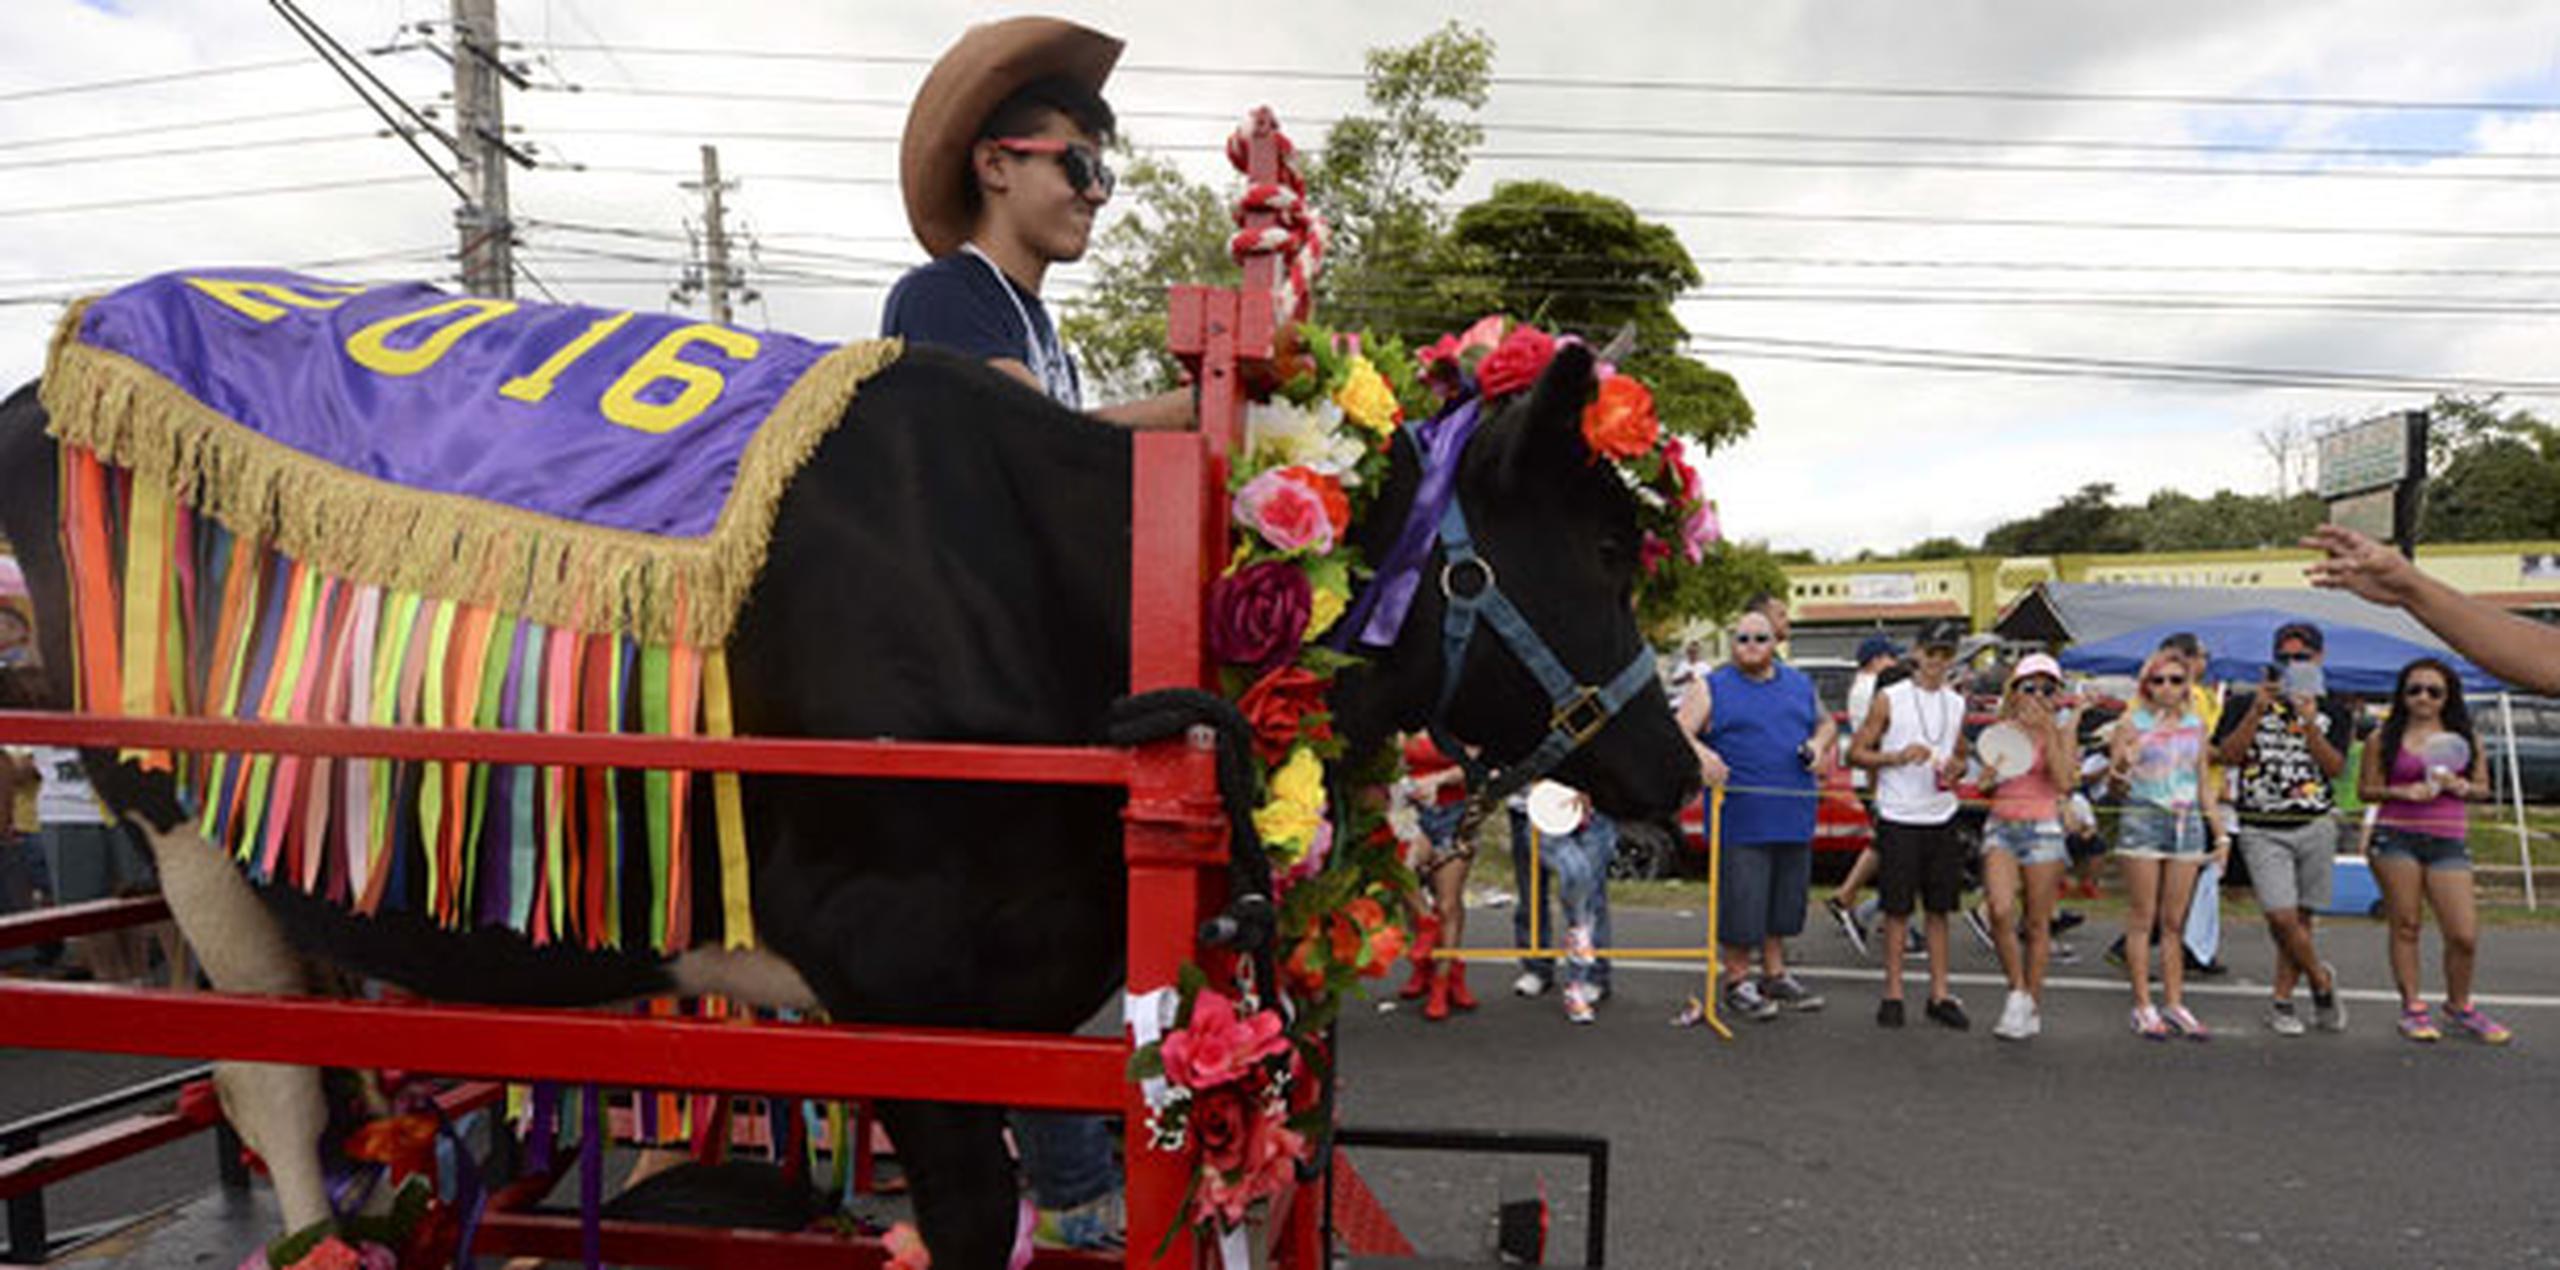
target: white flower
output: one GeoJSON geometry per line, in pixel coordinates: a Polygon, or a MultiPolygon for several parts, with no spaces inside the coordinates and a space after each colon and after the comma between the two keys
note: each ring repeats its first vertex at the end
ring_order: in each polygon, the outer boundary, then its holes
{"type": "Polygon", "coordinates": [[[1256,469],[1297,464],[1341,480],[1345,485],[1356,484],[1356,467],[1364,454],[1362,442],[1348,427],[1341,408],[1328,400],[1305,408],[1283,400],[1248,404],[1245,422],[1246,462],[1256,469]]]}

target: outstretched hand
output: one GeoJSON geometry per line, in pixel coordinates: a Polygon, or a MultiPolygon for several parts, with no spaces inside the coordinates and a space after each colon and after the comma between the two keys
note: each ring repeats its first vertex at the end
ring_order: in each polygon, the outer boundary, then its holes
{"type": "Polygon", "coordinates": [[[2324,558],[2313,563],[2308,570],[2310,581],[2316,586],[2347,590],[2369,601],[2404,608],[2416,597],[2421,576],[2414,563],[2394,549],[2344,525],[2324,524],[2303,540],[2301,545],[2324,553],[2324,558]]]}

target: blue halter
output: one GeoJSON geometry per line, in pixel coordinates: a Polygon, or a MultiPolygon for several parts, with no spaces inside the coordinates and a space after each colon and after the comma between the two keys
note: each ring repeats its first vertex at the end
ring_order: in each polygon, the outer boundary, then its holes
{"type": "Polygon", "coordinates": [[[1427,728],[1444,755],[1460,763],[1476,796],[1487,804],[1547,775],[1600,731],[1656,677],[1655,658],[1649,646],[1640,645],[1637,654],[1602,687],[1579,683],[1500,588],[1492,565],[1476,549],[1458,500],[1452,497],[1439,523],[1437,537],[1444,559],[1439,582],[1445,603],[1442,639],[1443,679],[1427,728]],[[1473,757],[1446,727],[1447,712],[1455,697],[1467,652],[1480,623],[1488,627],[1532,674],[1551,700],[1549,731],[1527,756],[1497,771],[1473,757]],[[1479,581],[1471,589],[1464,584],[1471,576],[1479,581]]]}

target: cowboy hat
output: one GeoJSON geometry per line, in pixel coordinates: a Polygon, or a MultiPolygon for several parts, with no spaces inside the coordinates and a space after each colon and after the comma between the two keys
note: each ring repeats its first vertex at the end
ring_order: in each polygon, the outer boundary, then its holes
{"type": "Polygon", "coordinates": [[[911,229],[929,254],[938,259],[958,249],[971,229],[967,174],[977,131],[996,106],[1021,87],[1045,77],[1062,76],[1100,94],[1124,46],[1120,40],[1058,18],[1018,17],[972,27],[934,65],[916,94],[904,129],[900,153],[900,184],[911,229]]]}

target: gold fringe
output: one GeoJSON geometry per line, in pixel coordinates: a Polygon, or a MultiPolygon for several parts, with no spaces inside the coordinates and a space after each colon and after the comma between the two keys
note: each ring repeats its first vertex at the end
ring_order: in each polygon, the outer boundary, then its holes
{"type": "Polygon", "coordinates": [[[53,436],[156,483],[242,537],[262,539],[286,555],[348,578],[506,610],[558,627],[703,648],[723,647],[763,563],[779,501],[800,467],[844,414],[862,382],[898,360],[904,344],[896,340],[857,341],[835,348],[800,377],[745,446],[726,505],[710,533],[681,540],[586,525],[471,498],[405,488],[333,466],[242,427],[131,358],[80,343],[75,336],[90,301],[83,300],[62,319],[49,351],[42,392],[53,436]]]}

